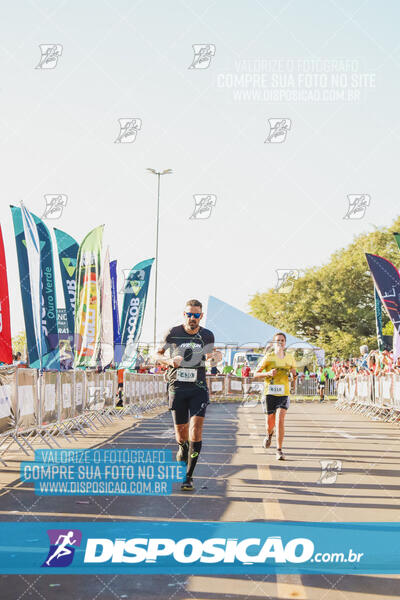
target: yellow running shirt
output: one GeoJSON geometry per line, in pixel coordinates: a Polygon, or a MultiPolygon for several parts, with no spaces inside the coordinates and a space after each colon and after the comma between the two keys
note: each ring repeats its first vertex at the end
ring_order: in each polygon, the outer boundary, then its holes
{"type": "Polygon", "coordinates": [[[257,370],[264,370],[269,371],[273,369],[278,369],[277,374],[273,377],[266,377],[265,382],[264,395],[288,396],[290,392],[289,385],[289,370],[296,367],[296,362],[294,356],[290,354],[286,354],[282,360],[273,352],[265,355],[265,356],[257,370]]]}

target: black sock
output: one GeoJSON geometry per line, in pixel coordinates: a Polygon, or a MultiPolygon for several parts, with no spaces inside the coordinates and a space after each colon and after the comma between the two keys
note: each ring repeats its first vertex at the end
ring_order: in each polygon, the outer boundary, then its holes
{"type": "Polygon", "coordinates": [[[189,453],[188,464],[187,477],[192,477],[200,452],[202,445],[202,441],[192,442],[191,440],[189,443],[189,453]]]}
{"type": "Polygon", "coordinates": [[[186,463],[187,461],[189,445],[189,442],[187,441],[183,442],[178,442],[178,447],[182,452],[186,463]]]}

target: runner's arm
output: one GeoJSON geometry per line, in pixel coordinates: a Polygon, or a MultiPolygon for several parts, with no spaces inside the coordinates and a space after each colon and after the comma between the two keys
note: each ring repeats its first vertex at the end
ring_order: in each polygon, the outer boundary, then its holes
{"type": "Polygon", "coordinates": [[[184,357],[180,356],[176,356],[172,358],[170,357],[165,356],[165,348],[161,346],[153,356],[154,361],[175,368],[179,367],[184,357]]]}
{"type": "Polygon", "coordinates": [[[170,335],[172,330],[169,330],[165,336],[162,344],[157,350],[153,356],[154,361],[158,362],[158,363],[166,365],[170,367],[175,368],[179,367],[183,359],[183,356],[167,357],[165,354],[166,350],[170,350],[172,347],[172,341],[170,335]]]}
{"type": "Polygon", "coordinates": [[[214,333],[210,332],[208,339],[204,347],[204,354],[207,360],[214,359],[219,363],[222,359],[222,353],[214,348],[215,339],[213,334],[214,333]]]}
{"type": "Polygon", "coordinates": [[[221,361],[222,359],[222,354],[221,352],[217,350],[213,350],[212,352],[206,354],[206,356],[207,360],[211,359],[215,359],[217,362],[217,363],[221,361]]]}
{"type": "Polygon", "coordinates": [[[276,373],[276,369],[273,369],[269,371],[265,372],[263,372],[267,365],[268,365],[268,361],[264,360],[255,372],[253,376],[253,378],[268,377],[273,377],[276,373]]]}

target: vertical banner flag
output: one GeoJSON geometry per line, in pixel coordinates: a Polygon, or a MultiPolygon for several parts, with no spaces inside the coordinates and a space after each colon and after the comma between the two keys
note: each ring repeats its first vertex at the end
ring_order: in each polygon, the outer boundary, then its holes
{"type": "Polygon", "coordinates": [[[111,291],[112,295],[113,328],[114,350],[114,362],[119,363],[121,359],[121,341],[119,319],[118,300],[117,277],[117,261],[115,260],[110,262],[111,291]]]}
{"type": "Polygon", "coordinates": [[[114,358],[113,318],[112,296],[111,285],[111,281],[109,249],[107,248],[105,255],[101,281],[101,325],[100,348],[100,363],[103,368],[113,362],[114,358]]]}
{"type": "Polygon", "coordinates": [[[42,318],[42,301],[41,278],[40,245],[36,224],[31,214],[21,202],[21,208],[26,249],[27,253],[29,270],[30,288],[34,331],[35,335],[35,343],[37,347],[40,368],[42,368],[43,348],[42,326],[41,322],[42,318]]]}
{"type": "Polygon", "coordinates": [[[121,316],[121,342],[124,349],[121,365],[124,369],[131,367],[133,362],[136,358],[137,345],[140,337],[146,304],[151,269],[154,259],[149,259],[139,263],[132,268],[125,282],[123,306],[121,316]]]}
{"type": "Polygon", "coordinates": [[[71,337],[73,342],[75,312],[76,290],[76,274],[77,258],[79,246],[75,239],[66,233],[56,228],[54,228],[58,251],[61,276],[69,331],[71,337]]]}
{"type": "Polygon", "coordinates": [[[384,347],[382,333],[382,304],[379,295],[375,286],[374,287],[375,313],[376,326],[377,342],[379,351],[383,351],[384,347]]]}
{"type": "Polygon", "coordinates": [[[26,243],[21,209],[18,207],[10,206],[12,213],[15,235],[18,262],[21,294],[23,308],[27,346],[29,366],[32,368],[37,368],[40,366],[38,348],[36,342],[35,331],[33,321],[33,311],[32,306],[29,267],[26,243]]]}
{"type": "Polygon", "coordinates": [[[400,335],[397,329],[394,326],[393,341],[393,361],[395,364],[397,360],[400,356],[400,335]]]}
{"type": "Polygon", "coordinates": [[[99,353],[100,335],[100,299],[101,291],[100,287],[101,255],[102,240],[104,224],[90,231],[80,245],[77,258],[76,283],[75,326],[74,330],[75,338],[75,352],[74,367],[96,367],[99,353]]]}
{"type": "Polygon", "coordinates": [[[11,364],[13,360],[12,357],[11,329],[10,324],[10,319],[9,296],[7,274],[5,254],[1,225],[0,225],[0,363],[11,364]]]}
{"type": "Polygon", "coordinates": [[[396,267],[388,260],[377,255],[366,253],[366,256],[371,274],[380,298],[395,328],[400,333],[400,274],[396,267]]]}
{"type": "Polygon", "coordinates": [[[42,367],[45,369],[52,369],[59,370],[60,366],[59,347],[56,292],[55,273],[53,257],[53,247],[51,237],[48,228],[42,220],[32,213],[31,214],[36,225],[40,246],[41,286],[41,302],[42,318],[41,325],[42,329],[43,347],[42,367]]]}

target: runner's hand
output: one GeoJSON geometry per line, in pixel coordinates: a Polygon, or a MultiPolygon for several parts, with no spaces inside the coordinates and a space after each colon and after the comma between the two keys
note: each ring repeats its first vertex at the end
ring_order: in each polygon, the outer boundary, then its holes
{"type": "Polygon", "coordinates": [[[277,373],[277,369],[273,368],[275,369],[270,370],[267,374],[269,376],[274,377],[277,373]]]}
{"type": "Polygon", "coordinates": [[[214,351],[206,355],[207,359],[210,360],[215,360],[216,362],[217,363],[221,361],[222,359],[222,354],[220,351],[216,350],[214,350],[214,351]]]}
{"type": "Polygon", "coordinates": [[[174,356],[170,361],[170,365],[174,368],[178,368],[183,360],[183,357],[181,356],[174,356]]]}

